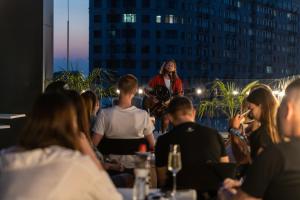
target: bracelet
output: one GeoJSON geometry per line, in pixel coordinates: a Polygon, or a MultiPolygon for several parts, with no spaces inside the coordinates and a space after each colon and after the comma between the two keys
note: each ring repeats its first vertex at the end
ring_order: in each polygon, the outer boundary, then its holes
{"type": "Polygon", "coordinates": [[[246,137],[243,135],[241,133],[238,129],[232,128],[230,128],[229,131],[230,134],[237,136],[241,139],[247,141],[246,137]]]}

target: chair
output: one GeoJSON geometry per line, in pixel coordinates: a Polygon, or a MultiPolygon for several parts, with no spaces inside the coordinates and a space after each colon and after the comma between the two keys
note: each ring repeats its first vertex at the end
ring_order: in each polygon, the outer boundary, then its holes
{"type": "Polygon", "coordinates": [[[106,155],[110,154],[121,155],[135,155],[136,151],[137,153],[141,144],[146,144],[148,149],[149,149],[149,145],[147,140],[145,138],[129,139],[118,139],[108,138],[104,137],[101,141],[99,145],[98,144],[98,149],[102,154],[106,155]]]}

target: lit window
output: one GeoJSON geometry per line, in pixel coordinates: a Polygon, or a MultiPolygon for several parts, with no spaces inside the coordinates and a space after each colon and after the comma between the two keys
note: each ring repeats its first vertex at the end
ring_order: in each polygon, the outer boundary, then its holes
{"type": "Polygon", "coordinates": [[[157,16],[156,17],[156,23],[161,23],[161,16],[159,15],[157,16]]]}
{"type": "Polygon", "coordinates": [[[272,67],[270,66],[266,66],[266,73],[271,74],[272,72],[272,67]]]}
{"type": "Polygon", "coordinates": [[[165,18],[165,23],[170,23],[171,24],[175,23],[175,16],[173,15],[166,15],[165,18]]]}
{"type": "Polygon", "coordinates": [[[123,22],[126,23],[135,23],[136,21],[136,14],[123,14],[123,22]]]}

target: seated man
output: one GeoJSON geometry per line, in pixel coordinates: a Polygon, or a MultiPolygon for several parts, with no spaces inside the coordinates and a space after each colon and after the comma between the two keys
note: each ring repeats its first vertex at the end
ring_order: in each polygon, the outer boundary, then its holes
{"type": "Polygon", "coordinates": [[[292,200],[296,200],[300,199],[300,149],[300,78],[291,83],[287,88],[285,97],[284,97],[278,110],[277,119],[277,124],[279,129],[279,133],[285,137],[285,141],[278,144],[275,144],[267,148],[254,162],[247,172],[246,177],[240,189],[235,189],[242,184],[238,181],[228,179],[224,181],[224,187],[220,191],[220,198],[223,199],[250,200],[256,200],[260,199],[271,200],[280,200],[285,199],[292,200]]]}
{"type": "MultiPolygon", "coordinates": [[[[154,145],[155,143],[153,135],[154,126],[151,120],[149,115],[146,111],[139,109],[132,105],[132,99],[135,95],[137,91],[138,87],[138,82],[136,78],[132,75],[126,75],[121,77],[118,83],[118,88],[120,91],[119,97],[118,104],[110,108],[104,109],[98,114],[95,124],[92,130],[93,132],[93,142],[95,146],[101,145],[100,141],[104,138],[113,139],[121,143],[118,147],[113,150],[114,152],[118,151],[122,148],[125,150],[122,152],[108,156],[110,160],[118,161],[123,166],[127,169],[131,169],[134,168],[134,156],[126,154],[127,149],[125,148],[131,149],[135,142],[134,139],[146,139],[151,149],[154,149],[154,145]]],[[[134,155],[134,152],[130,153],[134,155]]]]}
{"type": "MultiPolygon", "coordinates": [[[[204,165],[207,163],[211,163],[228,162],[228,158],[226,155],[224,143],[222,138],[216,130],[206,127],[200,125],[195,122],[195,111],[191,102],[187,97],[176,97],[169,103],[168,111],[169,119],[174,126],[173,130],[158,138],[155,150],[158,183],[161,187],[165,185],[167,178],[168,155],[170,146],[172,144],[179,144],[181,149],[182,169],[178,174],[178,176],[184,175],[182,182],[183,183],[189,182],[189,178],[194,176],[198,166],[204,165]]],[[[179,187],[180,183],[178,183],[179,187]]]]}

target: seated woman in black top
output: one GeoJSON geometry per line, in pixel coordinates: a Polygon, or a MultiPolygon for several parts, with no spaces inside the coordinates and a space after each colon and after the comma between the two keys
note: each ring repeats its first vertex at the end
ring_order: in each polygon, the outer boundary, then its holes
{"type": "MultiPolygon", "coordinates": [[[[251,151],[251,157],[253,161],[265,148],[271,144],[280,142],[280,137],[277,131],[276,126],[276,114],[278,106],[278,101],[272,93],[272,91],[264,87],[258,87],[251,92],[247,98],[248,105],[248,109],[250,109],[250,114],[254,119],[260,123],[260,127],[251,133],[249,137],[249,143],[251,151]]],[[[242,120],[243,120],[244,116],[238,115],[231,120],[230,128],[231,126],[230,132],[237,130],[240,126],[242,120]]]]}

